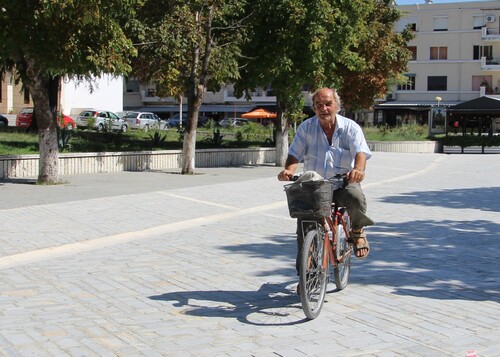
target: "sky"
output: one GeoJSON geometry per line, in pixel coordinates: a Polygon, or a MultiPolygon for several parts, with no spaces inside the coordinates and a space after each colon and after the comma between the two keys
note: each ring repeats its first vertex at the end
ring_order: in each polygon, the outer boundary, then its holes
{"type": "MultiPolygon", "coordinates": [[[[399,5],[408,5],[421,4],[425,4],[425,0],[396,0],[396,3],[399,5]]],[[[462,2],[471,2],[482,1],[480,0],[434,0],[433,2],[436,4],[443,3],[462,2]]]]}

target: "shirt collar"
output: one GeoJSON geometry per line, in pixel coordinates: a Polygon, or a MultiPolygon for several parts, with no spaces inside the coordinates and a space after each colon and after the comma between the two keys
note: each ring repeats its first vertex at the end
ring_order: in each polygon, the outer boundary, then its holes
{"type": "MultiPolygon", "coordinates": [[[[343,134],[344,130],[345,130],[346,122],[344,119],[344,117],[338,114],[336,114],[336,123],[335,130],[333,135],[334,137],[339,135],[343,134]]],[[[316,114],[315,116],[316,122],[319,128],[320,126],[321,128],[321,124],[316,114]]]]}

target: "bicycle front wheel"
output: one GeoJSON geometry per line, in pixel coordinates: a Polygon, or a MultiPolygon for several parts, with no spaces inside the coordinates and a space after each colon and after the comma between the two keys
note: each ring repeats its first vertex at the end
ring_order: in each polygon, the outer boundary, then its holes
{"type": "Polygon", "coordinates": [[[336,239],[336,253],[337,259],[341,259],[334,268],[334,278],[335,284],[338,290],[342,290],[347,286],[349,277],[350,270],[351,254],[351,248],[349,244],[348,237],[348,233],[350,230],[350,220],[346,212],[343,217],[346,225],[346,230],[340,221],[337,226],[336,239]]]}
{"type": "Polygon", "coordinates": [[[327,285],[328,268],[323,268],[323,262],[325,258],[324,245],[324,235],[317,229],[313,229],[306,234],[302,248],[299,275],[299,284],[300,296],[303,310],[307,318],[312,319],[316,318],[320,312],[324,301],[327,285]]]}

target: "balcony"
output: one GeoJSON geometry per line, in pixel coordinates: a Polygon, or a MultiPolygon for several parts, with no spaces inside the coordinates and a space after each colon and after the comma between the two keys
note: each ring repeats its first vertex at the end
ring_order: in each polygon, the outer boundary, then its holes
{"type": "Polygon", "coordinates": [[[496,42],[500,42],[500,35],[499,30],[498,28],[494,28],[482,27],[482,32],[481,39],[484,41],[496,42]]]}
{"type": "Polygon", "coordinates": [[[481,70],[486,71],[499,71],[500,69],[500,58],[491,58],[481,57],[481,70]]]}

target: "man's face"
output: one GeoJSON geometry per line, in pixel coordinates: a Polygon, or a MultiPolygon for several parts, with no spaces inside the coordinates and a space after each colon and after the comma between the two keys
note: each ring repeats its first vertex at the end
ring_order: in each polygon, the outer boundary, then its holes
{"type": "Polygon", "coordinates": [[[337,107],[334,99],[333,92],[330,90],[325,89],[319,91],[316,95],[314,101],[314,110],[317,116],[322,122],[329,121],[334,121],[337,111],[337,107]]]}

